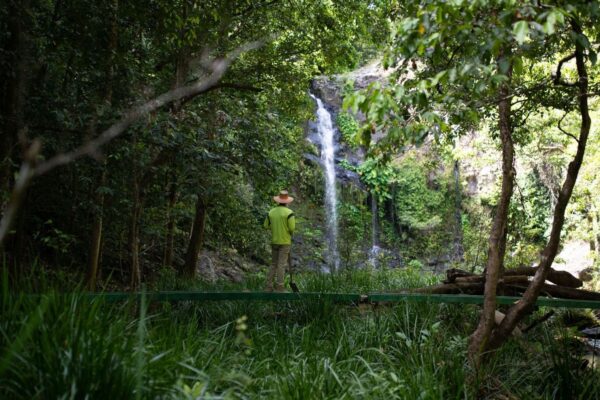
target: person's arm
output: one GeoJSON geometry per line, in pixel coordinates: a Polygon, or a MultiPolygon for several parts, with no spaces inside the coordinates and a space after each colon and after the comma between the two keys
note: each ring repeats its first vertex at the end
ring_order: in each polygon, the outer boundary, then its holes
{"type": "Polygon", "coordinates": [[[269,216],[268,213],[263,223],[263,227],[266,229],[269,229],[271,225],[269,216]]]}
{"type": "Polygon", "coordinates": [[[288,230],[291,235],[294,233],[295,229],[295,218],[294,213],[292,213],[288,215],[287,220],[288,230]]]}

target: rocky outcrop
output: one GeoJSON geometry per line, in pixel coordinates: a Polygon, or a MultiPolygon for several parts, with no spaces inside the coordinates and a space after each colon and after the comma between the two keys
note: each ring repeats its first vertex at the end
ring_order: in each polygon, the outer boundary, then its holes
{"type": "MultiPolygon", "coordinates": [[[[334,125],[343,103],[343,89],[347,82],[352,82],[355,90],[363,89],[373,82],[385,82],[390,72],[382,69],[380,62],[374,62],[347,74],[315,77],[312,82],[310,92],[323,101],[324,105],[331,114],[334,125]]],[[[336,143],[338,143],[336,150],[336,177],[343,184],[353,184],[363,189],[365,188],[357,174],[342,167],[339,163],[343,160],[352,165],[358,165],[365,159],[365,153],[363,149],[352,148],[340,140],[340,133],[336,132],[336,143]]],[[[320,151],[320,139],[315,121],[308,121],[306,138],[320,151]]],[[[319,157],[313,154],[307,153],[304,157],[312,163],[320,164],[319,157]]],[[[360,121],[365,119],[361,114],[354,116],[360,121]]]]}
{"type": "Polygon", "coordinates": [[[321,99],[330,110],[336,113],[342,108],[343,97],[342,96],[343,81],[337,76],[330,77],[324,76],[320,76],[313,79],[310,90],[317,97],[321,99]]]}
{"type": "Polygon", "coordinates": [[[204,249],[199,257],[197,268],[198,275],[209,281],[214,282],[221,280],[229,281],[238,283],[242,282],[246,274],[256,272],[267,267],[254,261],[249,260],[243,257],[234,249],[222,249],[218,251],[204,249]]]}

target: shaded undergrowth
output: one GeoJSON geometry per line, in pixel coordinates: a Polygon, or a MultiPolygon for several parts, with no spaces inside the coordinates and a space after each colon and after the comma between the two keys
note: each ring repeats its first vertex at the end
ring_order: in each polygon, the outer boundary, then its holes
{"type": "MultiPolygon", "coordinates": [[[[236,398],[315,399],[362,398],[436,399],[489,398],[508,393],[523,398],[594,398],[598,390],[598,375],[591,370],[580,368],[558,326],[539,326],[524,340],[511,342],[489,363],[479,381],[475,380],[465,361],[466,341],[477,319],[476,306],[405,303],[387,307],[351,306],[312,301],[300,302],[184,302],[143,304],[131,303],[110,304],[87,299],[79,294],[65,295],[48,290],[40,297],[10,294],[3,290],[0,326],[0,397],[19,399],[80,398],[118,399],[133,398],[236,398]]],[[[308,291],[368,291],[417,284],[417,277],[409,271],[386,271],[330,276],[307,275],[300,278],[301,289],[308,291]]],[[[212,287],[242,290],[261,286],[260,276],[248,280],[241,288],[222,283],[212,287]]]]}

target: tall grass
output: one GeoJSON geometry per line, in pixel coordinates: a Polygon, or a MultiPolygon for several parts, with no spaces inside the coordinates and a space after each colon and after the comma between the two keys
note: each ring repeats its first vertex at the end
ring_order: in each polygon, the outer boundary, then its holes
{"type": "MultiPolygon", "coordinates": [[[[334,274],[325,274],[317,272],[304,272],[300,274],[295,274],[294,278],[301,291],[308,292],[318,292],[359,293],[396,291],[404,289],[414,288],[437,283],[440,279],[431,273],[412,268],[396,269],[384,269],[374,270],[370,268],[363,269],[343,269],[334,274]]],[[[226,281],[220,281],[213,283],[202,281],[185,281],[177,278],[172,271],[167,271],[159,281],[155,288],[167,290],[180,289],[195,289],[211,291],[223,291],[248,290],[259,291],[263,290],[266,278],[264,272],[260,272],[247,275],[243,282],[238,283],[226,281]]],[[[287,288],[290,276],[285,276],[287,288]]]]}
{"type": "MultiPolygon", "coordinates": [[[[411,303],[401,303],[391,307],[354,307],[314,301],[282,303],[212,302],[196,303],[110,304],[89,300],[78,294],[62,295],[48,290],[43,296],[3,295],[0,322],[0,398],[21,399],[87,398],[110,399],[148,398],[178,399],[241,398],[304,399],[372,398],[377,399],[457,399],[482,397],[474,388],[465,364],[466,340],[476,321],[476,307],[470,306],[411,303]]],[[[557,362],[548,359],[546,349],[523,355],[522,344],[509,343],[489,367],[488,376],[496,376],[505,387],[492,387],[486,395],[505,390],[526,398],[558,398],[569,386],[557,380],[566,369],[560,370],[560,352],[556,351],[557,362]]],[[[302,291],[347,291],[364,292],[402,287],[416,283],[414,274],[407,272],[362,272],[336,276],[303,275],[299,280],[302,291]]],[[[572,398],[590,394],[598,374],[576,375],[583,383],[573,389],[572,398]]],[[[216,286],[236,290],[258,288],[262,281],[258,277],[240,288],[225,283],[216,286]]],[[[534,333],[545,340],[543,346],[557,346],[553,334],[539,329],[534,333]]]]}

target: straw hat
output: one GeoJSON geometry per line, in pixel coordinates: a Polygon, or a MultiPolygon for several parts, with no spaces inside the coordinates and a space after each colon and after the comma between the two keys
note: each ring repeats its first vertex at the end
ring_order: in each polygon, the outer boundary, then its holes
{"type": "Polygon", "coordinates": [[[288,191],[284,190],[281,190],[278,196],[274,196],[273,198],[275,202],[282,204],[288,204],[292,202],[293,202],[294,198],[290,196],[289,197],[288,191]]]}

